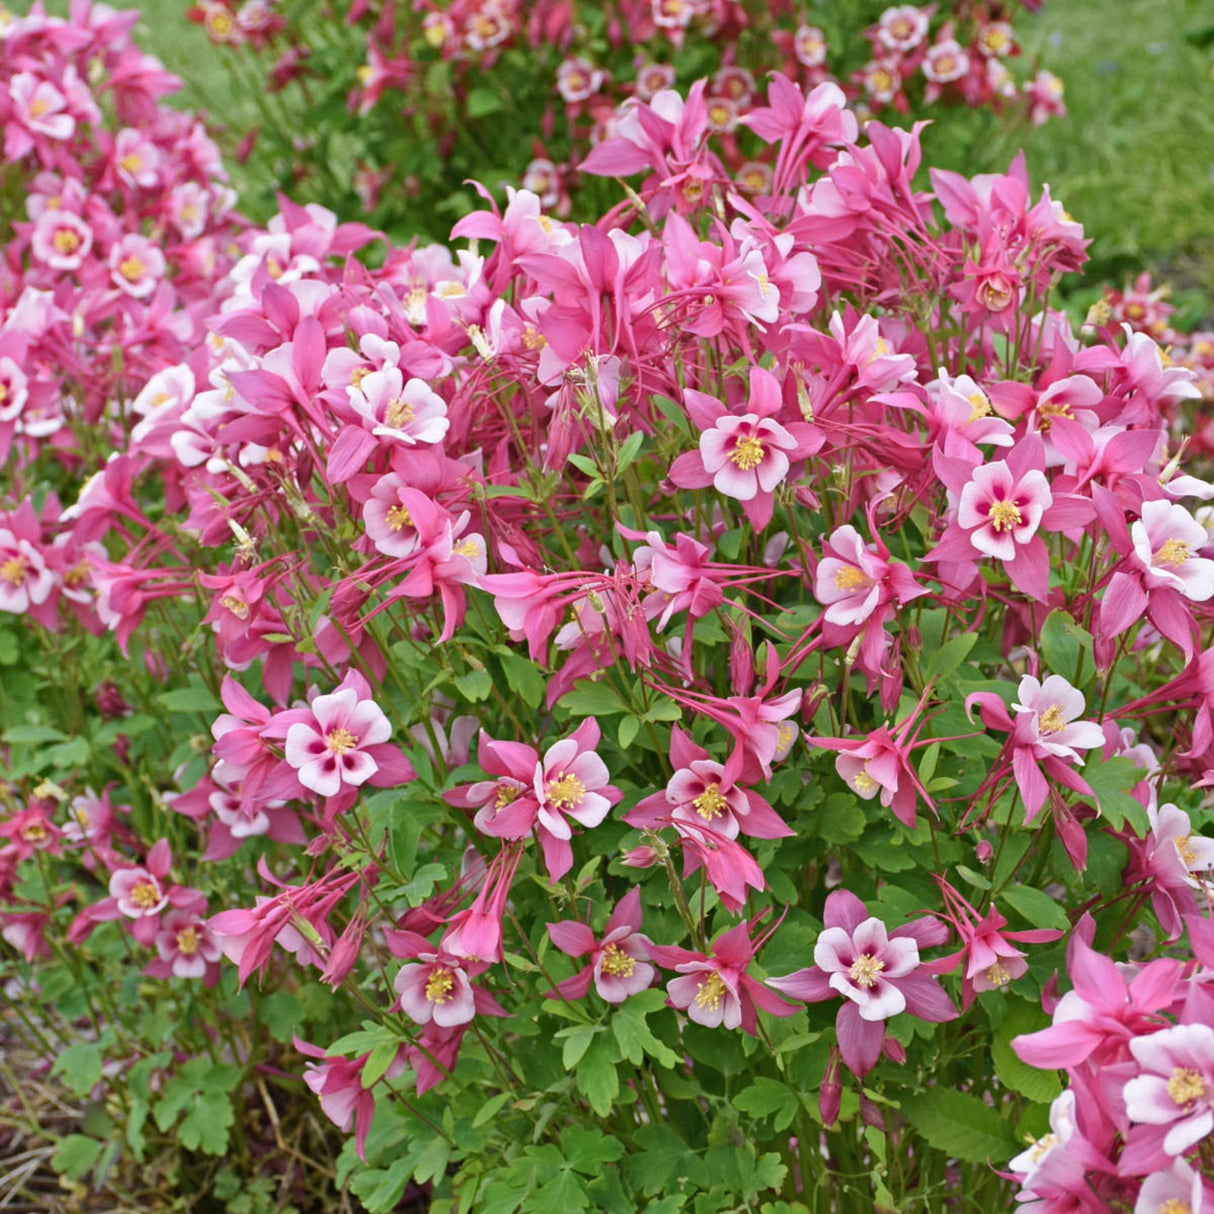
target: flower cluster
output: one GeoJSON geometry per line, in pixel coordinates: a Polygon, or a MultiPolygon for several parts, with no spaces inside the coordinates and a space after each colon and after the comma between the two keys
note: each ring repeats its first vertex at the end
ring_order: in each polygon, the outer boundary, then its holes
{"type": "MultiPolygon", "coordinates": [[[[186,986],[210,1020],[181,1020],[178,1054],[118,1027],[131,984],[100,984],[96,1055],[132,1068],[130,1113],[220,1156],[226,1142],[196,1123],[217,1097],[191,1062],[259,1093],[307,1055],[306,1084],[367,1165],[355,1180],[370,1209],[389,1211],[412,1179],[463,1203],[515,1209],[537,1183],[577,1208],[642,1209],[660,1164],[709,1209],[737,1208],[730,1184],[799,1200],[862,1165],[895,1203],[947,1184],[993,1210],[1017,1188],[1040,1211],[1202,1208],[1214,1103],[1209,787],[1214,783],[1214,551],[1199,503],[1214,496],[1202,465],[1176,463],[1199,378],[1139,329],[1073,325],[1049,300],[1085,256],[1083,231],[1015,159],[1007,173],[971,179],[938,170],[918,189],[922,131],[859,124],[839,85],[774,76],[746,120],[772,169],[757,192],[709,145],[709,82],[639,100],[585,162],[589,172],[639,178],[624,202],[590,224],[559,220],[526,188],[457,222],[452,246],[396,245],[318,205],[283,202],[273,222],[237,236],[238,257],[197,302],[162,286],[173,342],[143,348],[115,319],[133,296],[105,287],[122,379],[97,379],[55,441],[20,445],[21,481],[0,517],[0,635],[17,622],[42,646],[38,680],[12,680],[11,779],[0,791],[0,921],[26,963],[110,967],[127,947],[155,991],[186,986]],[[572,1129],[540,1144],[558,1114],[612,1129],[592,1152],[572,1129]],[[600,1177],[627,1137],[642,1162],[600,1177]],[[761,1154],[736,1125],[753,1112],[761,1154]]],[[[52,372],[31,344],[1,366],[11,386],[52,372]]],[[[873,34],[914,53],[915,19],[898,9],[873,34]]],[[[6,306],[6,334],[49,301],[34,286],[6,306]]],[[[54,287],[54,301],[97,289],[86,274],[54,287]]],[[[35,997],[36,968],[11,988],[35,997]]]]}

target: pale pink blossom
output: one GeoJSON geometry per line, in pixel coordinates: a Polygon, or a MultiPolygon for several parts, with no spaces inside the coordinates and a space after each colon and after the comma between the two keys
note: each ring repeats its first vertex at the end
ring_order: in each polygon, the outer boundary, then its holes
{"type": "Polygon", "coordinates": [[[109,884],[109,893],[116,901],[117,909],[123,916],[133,919],[157,916],[168,903],[168,895],[155,874],[142,867],[131,867],[118,870],[112,874],[109,884]]]}
{"type": "Polygon", "coordinates": [[[136,299],[144,299],[151,295],[165,275],[166,263],[163,254],[150,240],[135,233],[128,233],[111,247],[108,262],[112,281],[120,290],[136,299]]]}
{"type": "Polygon", "coordinates": [[[1214,1131],[1214,1029],[1203,1023],[1175,1025],[1131,1040],[1128,1047],[1142,1071],[1126,1083],[1124,1089],[1126,1113],[1132,1123],[1150,1128],[1146,1133],[1136,1128],[1131,1136],[1158,1144],[1167,1156],[1180,1156],[1214,1131]]]}
{"type": "Polygon", "coordinates": [[[60,270],[73,270],[79,268],[91,250],[93,242],[93,232],[89,225],[79,216],[67,211],[48,210],[41,215],[35,223],[31,239],[31,248],[34,256],[52,268],[60,270]]]}
{"type": "Polygon", "coordinates": [[[790,465],[788,452],[796,449],[797,441],[783,426],[771,419],[752,414],[740,416],[725,414],[718,419],[714,428],[700,435],[700,452],[706,472],[712,475],[714,487],[720,492],[742,502],[751,501],[759,492],[770,493],[784,480],[790,465]]]}
{"type": "Polygon", "coordinates": [[[343,786],[360,786],[378,771],[378,764],[366,748],[387,742],[392,732],[388,718],[372,699],[361,697],[355,686],[346,686],[332,693],[315,697],[309,706],[312,721],[291,723],[286,735],[285,754],[287,763],[298,771],[299,783],[322,796],[331,797],[339,793],[343,786]]]}
{"type": "Polygon", "coordinates": [[[1143,502],[1141,519],[1132,524],[1130,531],[1133,547],[1132,563],[1144,572],[1143,583],[1147,590],[1164,587],[1174,590],[1191,601],[1204,602],[1214,596],[1214,560],[1195,555],[1210,543],[1206,530],[1183,506],[1164,500],[1143,502]]]}
{"type": "Polygon", "coordinates": [[[422,379],[411,378],[406,382],[399,368],[388,366],[364,376],[359,386],[348,389],[351,406],[365,419],[374,435],[384,437],[409,445],[439,443],[449,429],[446,404],[422,379]]]}
{"type": "Polygon", "coordinates": [[[468,1023],[476,1014],[474,991],[461,959],[445,953],[429,952],[419,954],[416,961],[406,963],[396,975],[393,985],[399,997],[402,1010],[415,1022],[422,1025],[434,1023],[444,1028],[468,1023]]]}
{"type": "Polygon", "coordinates": [[[1050,675],[1042,682],[1033,676],[1025,675],[1019,685],[1017,702],[1012,705],[1016,726],[1016,745],[1031,748],[1036,759],[1051,756],[1072,759],[1082,766],[1083,760],[1078,752],[1104,746],[1104,734],[1095,722],[1079,720],[1085,709],[1085,700],[1082,693],[1060,675],[1050,675]]]}
{"type": "Polygon", "coordinates": [[[961,492],[957,513],[957,524],[969,532],[969,539],[974,548],[988,556],[1005,561],[1014,561],[1019,546],[1027,544],[1037,532],[1042,516],[1054,500],[1044,471],[1029,469],[1017,476],[1005,461],[996,461],[974,469],[971,479],[961,492]]]}

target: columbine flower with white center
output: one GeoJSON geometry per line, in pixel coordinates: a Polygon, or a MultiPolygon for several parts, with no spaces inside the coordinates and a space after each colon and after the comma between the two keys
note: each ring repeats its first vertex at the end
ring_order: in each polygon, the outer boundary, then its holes
{"type": "Polygon", "coordinates": [[[1051,1153],[1064,1151],[1068,1142],[1076,1131],[1075,1102],[1074,1090],[1067,1088],[1050,1105],[1049,1119],[1050,1131],[1039,1139],[1031,1142],[1027,1148],[1008,1163],[1008,1170],[1017,1173],[1022,1188],[1030,1188],[1034,1174],[1042,1167],[1051,1153]]]}
{"type": "Polygon", "coordinates": [[[536,821],[547,867],[552,880],[557,881],[572,867],[571,828],[568,818],[587,828],[599,825],[623,794],[609,783],[608,768],[594,750],[601,736],[599,726],[593,718],[586,718],[570,737],[561,740],[547,750],[541,763],[537,764],[533,782],[534,794],[538,807],[536,821]]]}
{"type": "Polygon", "coordinates": [[[1129,1040],[1130,1049],[1142,1072],[1126,1083],[1123,1092],[1127,1116],[1134,1125],[1127,1140],[1127,1152],[1133,1151],[1135,1158],[1144,1159],[1147,1152],[1160,1153],[1157,1167],[1167,1166],[1168,1158],[1180,1156],[1214,1131],[1214,1029],[1204,1023],[1178,1025],[1129,1040]]]}
{"type": "Polygon", "coordinates": [[[8,528],[0,528],[0,611],[21,614],[29,610],[30,606],[45,603],[54,588],[54,577],[38,549],[25,538],[19,538],[8,528]]]}
{"type": "Polygon", "coordinates": [[[925,75],[933,84],[940,84],[956,81],[965,76],[970,68],[968,56],[957,40],[949,38],[935,44],[927,51],[922,67],[925,75]]]}
{"type": "Polygon", "coordinates": [[[1036,759],[1050,755],[1071,759],[1081,766],[1084,761],[1077,751],[1103,747],[1104,735],[1097,723],[1079,720],[1085,709],[1085,699],[1082,693],[1060,675],[1050,675],[1043,682],[1032,676],[1023,676],[1018,689],[1018,701],[1011,706],[1016,716],[1017,745],[1032,747],[1036,759]]]}
{"type": "Polygon", "coordinates": [[[904,53],[913,49],[921,43],[928,32],[929,22],[928,12],[911,5],[902,5],[888,8],[882,13],[875,31],[876,39],[885,49],[904,53]]]}
{"type": "Polygon", "coordinates": [[[1195,555],[1210,543],[1206,530],[1183,506],[1163,500],[1143,502],[1141,519],[1132,524],[1130,530],[1133,547],[1132,563],[1143,571],[1146,590],[1162,587],[1172,589],[1191,601],[1204,602],[1214,596],[1214,560],[1195,555]]]}
{"type": "Polygon", "coordinates": [[[136,233],[128,233],[112,246],[108,260],[112,283],[131,298],[143,299],[152,294],[167,271],[164,255],[150,240],[136,233]]]}
{"type": "Polygon", "coordinates": [[[418,954],[417,961],[405,964],[394,978],[394,987],[399,996],[401,1009],[418,1024],[425,1025],[432,1022],[442,1027],[452,1027],[470,1022],[476,1014],[474,991],[461,959],[445,953],[427,952],[418,954]]]}
{"type": "Polygon", "coordinates": [[[358,386],[348,388],[350,404],[370,426],[372,434],[410,445],[439,443],[445,436],[449,427],[446,402],[421,379],[411,378],[406,382],[398,367],[387,366],[363,377],[358,386]]]}
{"type": "Polygon", "coordinates": [[[743,502],[753,499],[761,492],[770,493],[783,481],[789,470],[788,452],[796,448],[797,442],[783,426],[769,418],[761,418],[754,414],[740,416],[726,415],[718,419],[716,427],[703,433],[700,438],[700,451],[706,471],[712,475],[714,487],[720,492],[743,502]]]}
{"type": "Polygon", "coordinates": [[[590,963],[576,974],[556,985],[549,998],[580,999],[586,995],[592,982],[600,996],[609,1003],[617,1004],[649,987],[657,971],[649,962],[649,940],[640,931],[641,924],[640,889],[635,885],[613,910],[600,941],[589,926],[578,921],[566,920],[548,924],[548,932],[555,946],[570,956],[577,957],[589,954],[590,963]]]}
{"type": "Polygon", "coordinates": [[[298,782],[304,787],[325,797],[334,797],[345,786],[359,786],[376,774],[380,767],[371,749],[387,742],[392,732],[391,725],[382,710],[369,697],[369,687],[355,672],[351,672],[335,692],[314,697],[304,719],[290,724],[285,739],[285,761],[297,771],[298,782]],[[361,689],[354,680],[362,682],[361,689]]]}
{"type": "Polygon", "coordinates": [[[1036,534],[1044,511],[1052,502],[1052,494],[1044,471],[1030,469],[1017,476],[1005,461],[996,461],[974,469],[970,482],[962,490],[958,505],[957,520],[959,526],[969,531],[969,539],[974,548],[987,555],[1006,562],[1015,560],[1019,549],[1036,534]]]}
{"type": "Polygon", "coordinates": [[[116,901],[117,908],[123,916],[133,919],[157,916],[168,903],[168,895],[155,875],[143,867],[132,867],[115,871],[109,881],[109,893],[116,901]]]}
{"type": "Polygon", "coordinates": [[[950,999],[930,974],[922,972],[918,946],[943,943],[949,933],[939,921],[929,916],[888,932],[882,920],[869,916],[863,902],[847,890],[835,890],[827,899],[823,915],[825,926],[814,947],[814,965],[768,981],[775,990],[805,1002],[820,1002],[842,994],[844,1001],[836,1020],[836,1032],[843,1061],[854,1074],[864,1076],[876,1065],[885,1037],[885,1020],[904,1011],[928,1021],[943,1022],[958,1015],[950,999]]]}
{"type": "Polygon", "coordinates": [[[92,228],[79,216],[70,212],[50,209],[44,212],[35,223],[31,239],[31,248],[34,256],[53,269],[69,271],[79,268],[91,250],[93,242],[92,228]]]}

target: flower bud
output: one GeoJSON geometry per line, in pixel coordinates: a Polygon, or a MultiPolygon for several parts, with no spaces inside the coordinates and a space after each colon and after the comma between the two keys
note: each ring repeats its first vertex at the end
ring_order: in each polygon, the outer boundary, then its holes
{"type": "Polygon", "coordinates": [[[981,863],[986,863],[992,858],[994,850],[990,840],[982,839],[975,845],[975,858],[981,863]]]}
{"type": "Polygon", "coordinates": [[[657,852],[651,847],[639,845],[623,853],[622,862],[626,867],[647,868],[655,865],[660,861],[657,852]]]}
{"type": "Polygon", "coordinates": [[[842,1089],[839,1070],[839,1055],[837,1050],[832,1050],[822,1082],[819,1095],[819,1108],[824,1128],[832,1128],[837,1120],[840,1109],[842,1089]]]}

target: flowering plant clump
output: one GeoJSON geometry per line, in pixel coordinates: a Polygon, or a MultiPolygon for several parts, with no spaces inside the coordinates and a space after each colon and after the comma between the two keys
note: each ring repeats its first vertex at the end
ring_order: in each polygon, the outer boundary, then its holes
{"type": "MultiPolygon", "coordinates": [[[[1062,81],[1046,70],[1015,66],[1022,53],[1012,19],[1041,8],[1041,0],[957,0],[921,6],[864,0],[773,6],[746,0],[617,0],[590,7],[546,0],[457,0],[453,3],[408,5],[389,0],[287,5],[279,0],[200,0],[189,10],[246,91],[250,72],[267,89],[250,129],[240,128],[242,157],[257,149],[246,171],[260,188],[323,188],[341,215],[366,215],[385,230],[445,238],[445,222],[475,205],[464,179],[523,186],[555,216],[593,220],[617,199],[586,175],[594,146],[639,126],[639,109],[659,93],[704,79],[680,136],[675,168],[685,191],[703,190],[711,176],[725,170],[743,192],[761,193],[771,177],[775,147],[762,134],[763,80],[773,70],[806,88],[833,81],[859,116],[938,116],[951,106],[977,111],[967,130],[998,114],[1003,121],[1039,124],[1065,112],[1062,81]],[[718,144],[720,162],[695,155],[707,134],[718,144]]],[[[678,124],[678,115],[662,109],[660,119],[678,124]]]]}
{"type": "MultiPolygon", "coordinates": [[[[1142,332],[1096,321],[1076,330],[1050,295],[1085,259],[1083,230],[1016,159],[1005,174],[972,178],[922,167],[922,131],[858,124],[838,86],[773,76],[751,124],[775,168],[757,195],[695,141],[706,84],[659,92],[594,153],[637,184],[595,223],[562,222],[524,188],[456,223],[451,246],[393,246],[320,206],[285,200],[268,228],[232,233],[237,255],[195,298],[158,287],[167,339],[127,359],[128,330],[101,327],[110,357],[46,442],[17,426],[0,536],[5,783],[0,791],[0,928],[9,1035],[89,1109],[54,1152],[64,1176],[144,1201],[160,1167],[221,1202],[334,1200],[343,1187],[373,1213],[420,1200],[444,1212],[982,1210],[1195,1212],[1214,1201],[1213,836],[1206,790],[1214,783],[1214,554],[1202,506],[1214,489],[1181,445],[1198,424],[1199,377],[1142,332]]],[[[88,285],[74,275],[110,263],[104,224],[78,266],[6,303],[4,339],[36,313],[65,351],[88,285]]],[[[22,65],[89,53],[97,14],[83,5],[67,23],[25,18],[22,65]]],[[[14,386],[59,366],[32,339],[2,367],[14,386]]],[[[18,231],[7,264],[28,265],[18,231]]]]}

